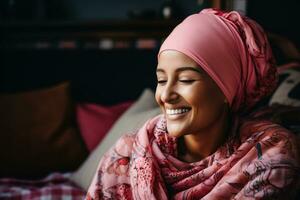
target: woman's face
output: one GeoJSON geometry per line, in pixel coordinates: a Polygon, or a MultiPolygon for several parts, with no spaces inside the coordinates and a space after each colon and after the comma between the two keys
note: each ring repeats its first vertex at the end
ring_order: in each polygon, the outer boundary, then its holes
{"type": "Polygon", "coordinates": [[[157,69],[157,78],[158,82],[155,97],[165,116],[167,121],[167,129],[170,135],[177,137],[190,134],[200,134],[204,132],[208,132],[224,114],[226,105],[225,102],[225,97],[213,80],[207,75],[205,71],[200,68],[196,62],[184,54],[177,51],[167,50],[161,53],[159,57],[157,69]]]}

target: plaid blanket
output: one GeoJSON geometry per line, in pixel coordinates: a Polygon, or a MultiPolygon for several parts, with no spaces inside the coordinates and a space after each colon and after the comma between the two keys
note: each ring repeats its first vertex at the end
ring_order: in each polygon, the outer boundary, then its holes
{"type": "Polygon", "coordinates": [[[8,178],[4,178],[0,179],[0,200],[61,200],[80,200],[84,199],[86,192],[75,184],[69,178],[71,173],[63,173],[65,174],[57,173],[52,173],[43,179],[39,180],[23,180],[8,178]]]}

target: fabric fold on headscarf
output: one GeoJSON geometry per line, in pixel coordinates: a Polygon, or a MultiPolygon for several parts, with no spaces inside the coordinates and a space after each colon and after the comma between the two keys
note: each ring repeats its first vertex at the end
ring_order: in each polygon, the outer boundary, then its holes
{"type": "Polygon", "coordinates": [[[298,178],[299,167],[297,163],[297,154],[294,136],[280,126],[267,121],[245,121],[239,129],[239,138],[231,138],[214,153],[200,161],[192,163],[183,162],[177,159],[177,140],[167,133],[165,118],[161,115],[149,120],[137,133],[130,135],[124,135],[102,158],[87,194],[86,199],[97,199],[154,200],[165,200],[169,199],[180,200],[184,199],[188,200],[197,199],[208,200],[247,199],[288,199],[293,196],[298,178]]]}
{"type": "Polygon", "coordinates": [[[277,82],[277,73],[274,58],[267,38],[262,28],[254,21],[242,15],[235,11],[229,12],[223,12],[212,9],[203,9],[200,13],[191,15],[178,25],[165,40],[160,49],[159,54],[166,50],[175,50],[184,53],[198,63],[216,83],[224,94],[230,104],[232,112],[237,113],[242,113],[247,111],[265,96],[269,94],[275,89],[277,82]]]}

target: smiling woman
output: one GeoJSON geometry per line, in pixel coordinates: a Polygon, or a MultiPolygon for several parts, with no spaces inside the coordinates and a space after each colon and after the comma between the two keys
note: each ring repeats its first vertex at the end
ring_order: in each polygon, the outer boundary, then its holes
{"type": "Polygon", "coordinates": [[[158,54],[156,100],[162,109],[162,114],[148,121],[136,133],[124,135],[102,158],[87,194],[86,199],[157,199],[161,200],[172,199],[203,199],[207,200],[230,199],[293,199],[299,182],[299,162],[296,158],[298,154],[294,136],[286,129],[269,121],[251,119],[248,114],[252,107],[265,96],[271,93],[276,85],[277,77],[276,67],[270,46],[262,29],[257,23],[250,19],[242,16],[235,11],[227,13],[209,9],[205,9],[199,13],[189,16],[173,30],[163,43],[158,54]]]}
{"type": "Polygon", "coordinates": [[[228,104],[226,98],[212,79],[199,67],[197,63],[183,53],[173,50],[169,50],[161,53],[158,60],[157,74],[158,84],[156,90],[156,100],[162,109],[166,119],[167,130],[170,136],[179,138],[184,136],[184,147],[180,148],[183,154],[182,160],[191,162],[192,161],[200,160],[214,152],[224,140],[226,135],[229,116],[228,109],[228,104]]]}

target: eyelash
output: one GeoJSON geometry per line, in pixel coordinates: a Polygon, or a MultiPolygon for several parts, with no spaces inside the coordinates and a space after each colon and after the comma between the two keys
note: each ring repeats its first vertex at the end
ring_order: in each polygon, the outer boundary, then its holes
{"type": "Polygon", "coordinates": [[[180,82],[185,83],[192,83],[196,80],[190,79],[192,80],[179,80],[180,82]]]}
{"type": "Polygon", "coordinates": [[[168,82],[165,80],[158,80],[157,82],[158,84],[162,84],[168,82]]]}
{"type": "MultiPolygon", "coordinates": [[[[187,84],[193,83],[195,80],[191,79],[192,80],[179,80],[179,82],[187,84]]],[[[167,82],[167,80],[158,80],[157,83],[159,84],[163,84],[167,82]]]]}

